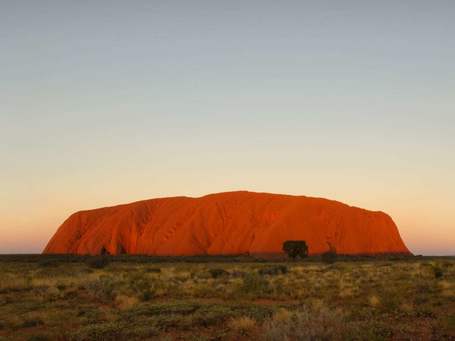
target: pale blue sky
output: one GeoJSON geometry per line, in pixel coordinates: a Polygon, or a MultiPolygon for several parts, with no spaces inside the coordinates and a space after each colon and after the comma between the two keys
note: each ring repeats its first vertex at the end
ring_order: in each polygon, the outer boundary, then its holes
{"type": "Polygon", "coordinates": [[[178,195],[201,195],[213,192],[241,189],[328,197],[374,210],[384,210],[393,216],[407,245],[418,254],[455,254],[455,95],[455,1],[37,1],[10,1],[0,1],[0,182],[0,252],[39,252],[61,222],[73,211],[159,196],[178,195]]]}

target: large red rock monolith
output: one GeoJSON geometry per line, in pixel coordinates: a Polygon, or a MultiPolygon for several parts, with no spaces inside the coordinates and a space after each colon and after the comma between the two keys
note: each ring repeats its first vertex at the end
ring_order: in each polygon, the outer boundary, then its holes
{"type": "Polygon", "coordinates": [[[339,202],[318,198],[250,192],[229,192],[209,195],[200,198],[178,197],[146,200],[123,205],[78,212],[73,214],[63,223],[45,248],[44,253],[99,254],[104,252],[112,254],[183,255],[202,255],[275,254],[282,253],[282,243],[287,240],[306,240],[311,255],[328,251],[329,244],[334,246],[339,254],[366,254],[370,255],[398,253],[409,254],[392,219],[384,212],[375,212],[349,206],[339,202]]]}

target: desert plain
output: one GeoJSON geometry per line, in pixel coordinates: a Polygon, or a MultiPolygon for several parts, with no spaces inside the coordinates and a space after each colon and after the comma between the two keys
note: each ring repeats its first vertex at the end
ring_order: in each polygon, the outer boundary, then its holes
{"type": "Polygon", "coordinates": [[[295,261],[283,259],[273,261],[245,256],[237,257],[161,257],[139,256],[5,255],[0,257],[0,340],[251,340],[453,340],[455,336],[455,259],[450,257],[385,256],[381,257],[338,257],[334,259],[311,257],[295,261]]]}

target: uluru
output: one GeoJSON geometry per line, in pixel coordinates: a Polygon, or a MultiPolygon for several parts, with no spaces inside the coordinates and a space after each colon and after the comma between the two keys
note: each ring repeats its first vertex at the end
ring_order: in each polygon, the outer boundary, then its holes
{"type": "Polygon", "coordinates": [[[152,199],[110,207],[101,208],[74,213],[61,225],[44,250],[45,254],[135,254],[168,256],[201,255],[281,254],[283,242],[287,240],[305,240],[309,247],[309,254],[319,254],[327,251],[333,245],[339,254],[354,255],[411,254],[400,237],[397,226],[389,215],[350,206],[336,201],[311,197],[239,191],[207,195],[199,198],[179,197],[152,199]]]}

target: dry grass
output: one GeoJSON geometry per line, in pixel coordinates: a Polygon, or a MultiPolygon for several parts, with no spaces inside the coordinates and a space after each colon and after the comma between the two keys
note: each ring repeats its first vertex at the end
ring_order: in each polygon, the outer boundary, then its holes
{"type": "Polygon", "coordinates": [[[371,307],[378,307],[381,303],[381,302],[378,296],[374,295],[373,295],[369,297],[369,303],[371,307]]]}
{"type": "Polygon", "coordinates": [[[342,313],[339,309],[331,310],[325,307],[317,309],[306,308],[292,313],[288,311],[276,314],[269,320],[264,323],[263,338],[268,341],[293,340],[341,340],[345,338],[345,330],[344,317],[342,313]]]}
{"type": "Polygon", "coordinates": [[[234,333],[242,335],[250,335],[250,334],[256,327],[256,320],[253,319],[247,316],[241,316],[243,317],[233,318],[228,322],[228,326],[234,333]]]}
{"type": "Polygon", "coordinates": [[[93,268],[82,262],[41,264],[37,262],[9,262],[0,258],[0,338],[25,340],[30,339],[130,339],[135,340],[168,338],[172,340],[203,339],[236,340],[248,339],[285,340],[349,339],[353,340],[376,339],[449,339],[455,337],[455,259],[424,259],[389,261],[346,261],[330,264],[311,262],[267,263],[156,263],[112,262],[100,268],[93,268]]]}

